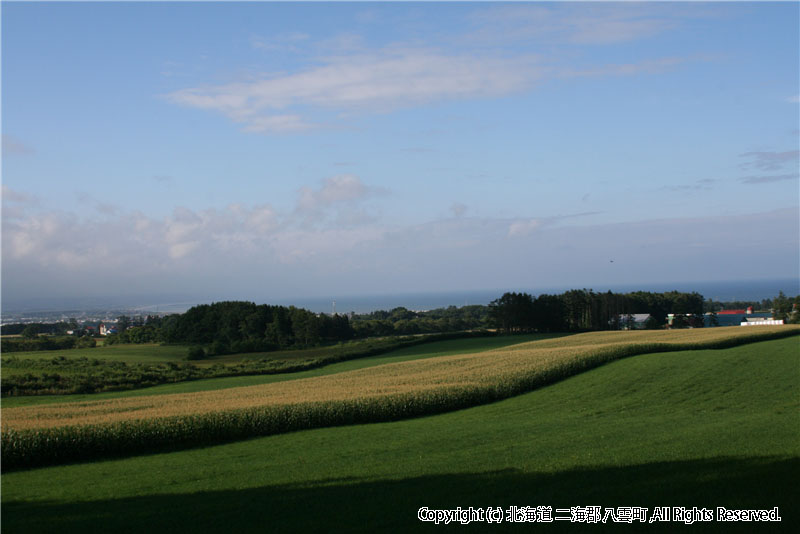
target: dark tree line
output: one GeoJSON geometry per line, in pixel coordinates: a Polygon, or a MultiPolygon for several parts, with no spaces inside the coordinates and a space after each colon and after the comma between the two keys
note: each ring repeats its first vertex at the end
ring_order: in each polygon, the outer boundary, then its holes
{"type": "MultiPolygon", "coordinates": [[[[207,353],[218,354],[312,347],[317,345],[370,337],[449,332],[486,328],[488,319],[488,306],[451,307],[424,312],[414,312],[401,307],[388,311],[378,311],[368,314],[354,316],[318,314],[296,307],[275,306],[233,301],[196,306],[182,314],[163,317],[158,327],[152,325],[158,341],[170,343],[183,343],[206,346],[207,353]]],[[[119,335],[132,337],[138,329],[134,327],[119,335]]],[[[152,327],[148,322],[142,329],[152,327]]]]}
{"type": "Polygon", "coordinates": [[[427,311],[412,311],[402,307],[395,308],[390,311],[379,310],[368,314],[354,315],[351,322],[356,337],[361,338],[378,336],[401,335],[409,335],[435,333],[453,332],[469,330],[484,329],[488,327],[488,307],[480,305],[471,305],[458,308],[454,306],[427,311]]]}
{"type": "Polygon", "coordinates": [[[651,318],[646,327],[658,328],[664,325],[669,313],[702,316],[704,298],[699,293],[683,293],[675,291],[664,293],[638,292],[622,294],[609,292],[599,293],[584,289],[571,290],[559,295],[544,294],[534,298],[531,294],[510,292],[489,304],[489,313],[493,326],[505,332],[562,332],[619,329],[632,314],[649,314],[651,318]]]}
{"type": "Polygon", "coordinates": [[[772,309],[773,305],[773,299],[764,299],[760,301],[729,301],[725,302],[717,301],[711,299],[704,301],[704,312],[717,312],[725,310],[740,309],[746,309],[751,306],[756,311],[768,311],[772,309]]]}
{"type": "Polygon", "coordinates": [[[39,334],[50,335],[66,335],[67,331],[78,327],[78,322],[72,319],[67,322],[62,321],[53,323],[17,323],[2,325],[0,332],[3,335],[16,335],[33,334],[24,337],[34,337],[39,334]]]}
{"type": "Polygon", "coordinates": [[[169,343],[184,343],[208,346],[211,354],[224,354],[230,352],[242,352],[265,351],[287,348],[316,346],[322,343],[348,340],[353,338],[353,331],[346,316],[340,315],[318,315],[306,310],[294,307],[259,305],[250,302],[228,301],[193,307],[183,314],[164,317],[160,328],[160,340],[169,343]]]}
{"type": "MultiPolygon", "coordinates": [[[[661,328],[666,322],[668,314],[683,315],[672,326],[702,326],[702,313],[710,308],[699,293],[676,292],[656,293],[640,291],[622,294],[581,289],[555,295],[545,294],[534,297],[526,293],[506,293],[487,306],[478,305],[442,308],[428,311],[414,311],[401,307],[358,315],[336,315],[318,314],[292,306],[257,305],[251,302],[229,301],[196,306],[184,313],[165,316],[119,317],[116,323],[117,333],[105,337],[105,343],[176,343],[194,345],[193,357],[200,358],[209,355],[301,348],[371,337],[457,332],[494,327],[503,332],[567,332],[618,329],[630,324],[632,314],[650,314],[647,328],[661,328]]],[[[28,330],[31,335],[20,339],[4,339],[3,351],[80,347],[90,340],[75,321],[50,325],[8,325],[3,327],[3,334],[28,330]],[[61,333],[68,328],[74,328],[76,340],[52,340],[39,336],[45,333],[61,333]]],[[[800,297],[790,298],[782,294],[768,301],[776,318],[783,318],[790,322],[800,320],[800,315],[792,310],[800,306],[800,297]]]]}
{"type": "Polygon", "coordinates": [[[64,336],[38,337],[32,338],[3,338],[0,341],[0,350],[4,353],[37,351],[60,350],[79,348],[92,348],[96,346],[96,342],[92,337],[84,336],[79,338],[74,336],[64,336]]]}

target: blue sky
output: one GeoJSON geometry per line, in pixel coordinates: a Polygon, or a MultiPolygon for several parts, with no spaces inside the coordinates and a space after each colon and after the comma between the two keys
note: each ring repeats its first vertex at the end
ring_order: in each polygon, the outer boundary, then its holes
{"type": "Polygon", "coordinates": [[[3,291],[4,299],[173,292],[220,298],[275,298],[419,291],[568,286],[597,288],[610,284],[799,276],[798,187],[799,40],[798,3],[192,3],[2,3],[3,291]]]}

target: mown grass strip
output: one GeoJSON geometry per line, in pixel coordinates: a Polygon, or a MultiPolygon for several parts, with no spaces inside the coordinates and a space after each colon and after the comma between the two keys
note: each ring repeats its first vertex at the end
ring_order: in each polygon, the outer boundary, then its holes
{"type": "MultiPolygon", "coordinates": [[[[675,335],[672,343],[664,341],[670,336],[656,335],[658,342],[642,343],[646,336],[626,336],[637,341],[624,343],[625,336],[616,336],[612,343],[600,336],[579,339],[575,349],[566,344],[562,348],[500,350],[474,355],[441,358],[383,366],[369,370],[316,379],[316,386],[331,386],[307,394],[274,398],[272,405],[263,401],[268,389],[257,386],[244,397],[251,405],[230,410],[219,404],[206,404],[199,397],[174,400],[194,402],[198,409],[177,415],[149,416],[144,414],[159,413],[159,405],[150,405],[123,403],[118,405],[98,403],[58,407],[51,411],[22,408],[6,411],[3,422],[2,457],[4,470],[67,462],[84,459],[194,446],[317,427],[388,421],[444,412],[499,400],[523,393],[614,360],[639,354],[681,350],[723,348],[750,342],[796,335],[799,328],[765,328],[757,332],[735,330],[675,335]],[[87,420],[78,415],[96,409],[101,419],[110,413],[114,416],[96,424],[58,424],[62,422],[87,420]],[[371,377],[375,380],[359,389],[358,385],[371,377]]],[[[220,397],[209,394],[207,400],[219,402],[220,397]]]]}

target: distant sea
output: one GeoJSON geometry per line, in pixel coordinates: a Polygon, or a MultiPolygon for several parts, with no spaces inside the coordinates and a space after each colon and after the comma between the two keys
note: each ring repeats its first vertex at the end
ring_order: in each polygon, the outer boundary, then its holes
{"type": "MultiPolygon", "coordinates": [[[[499,288],[483,290],[362,295],[358,296],[333,295],[310,298],[264,298],[256,295],[244,298],[253,302],[287,306],[292,305],[315,312],[364,313],[401,307],[416,311],[422,311],[451,306],[486,305],[498,298],[506,291],[525,292],[536,296],[542,294],[557,294],[572,289],[591,289],[597,292],[609,291],[622,293],[636,291],[664,292],[668,291],[699,292],[706,300],[723,301],[756,301],[776,297],[781,290],[788,296],[800,295],[800,279],[774,279],[769,280],[712,281],[702,282],[644,283],[620,285],[603,285],[499,288]]],[[[91,310],[106,309],[125,310],[136,313],[181,313],[195,305],[225,300],[243,300],[239,297],[208,298],[201,300],[183,296],[167,300],[151,296],[147,300],[127,298],[102,298],[71,302],[67,299],[49,302],[42,299],[25,307],[3,301],[3,315],[25,311],[46,310],[54,312],[58,310],[91,310]]]]}
{"type": "MultiPolygon", "coordinates": [[[[477,305],[486,305],[508,291],[525,292],[535,296],[542,294],[557,294],[573,289],[583,289],[584,287],[568,286],[542,288],[514,288],[452,292],[437,292],[329,297],[288,300],[278,300],[273,304],[293,305],[317,312],[332,313],[334,301],[337,313],[367,313],[377,310],[389,310],[401,306],[413,311],[421,311],[452,306],[477,305]]],[[[598,285],[585,287],[599,293],[609,291],[621,293],[637,291],[665,292],[669,291],[698,292],[707,300],[722,301],[759,301],[777,296],[781,290],[787,295],[794,296],[800,294],[800,280],[796,279],[774,280],[724,281],[639,284],[621,285],[598,285]]]]}

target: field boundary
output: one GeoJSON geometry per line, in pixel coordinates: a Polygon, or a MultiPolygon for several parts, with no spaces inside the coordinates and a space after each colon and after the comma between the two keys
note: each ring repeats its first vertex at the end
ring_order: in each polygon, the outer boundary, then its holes
{"type": "Polygon", "coordinates": [[[151,363],[132,363],[84,357],[66,359],[61,353],[50,360],[19,357],[14,353],[3,361],[3,367],[25,371],[35,370],[44,372],[41,377],[23,373],[8,376],[0,382],[0,393],[2,397],[84,394],[118,391],[130,391],[160,385],[228,377],[288,374],[322,368],[336,363],[372,357],[415,346],[448,340],[493,337],[499,337],[494,331],[465,331],[459,332],[383,338],[375,340],[363,340],[354,348],[332,345],[330,354],[310,357],[301,360],[272,358],[266,352],[263,359],[243,359],[236,363],[216,361],[213,357],[201,360],[151,363]]]}

